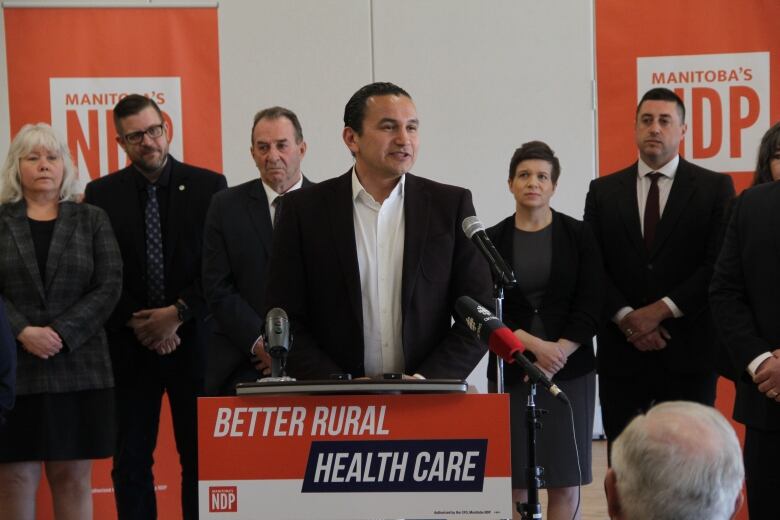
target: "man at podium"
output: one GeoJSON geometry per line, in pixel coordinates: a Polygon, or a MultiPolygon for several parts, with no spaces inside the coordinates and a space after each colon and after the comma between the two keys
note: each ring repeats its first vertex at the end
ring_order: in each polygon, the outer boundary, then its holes
{"type": "Polygon", "coordinates": [[[406,91],[391,83],[372,83],[358,90],[346,104],[342,137],[355,162],[345,174],[291,194],[285,199],[275,232],[266,299],[266,308],[281,307],[289,316],[293,337],[286,372],[299,379],[324,379],[336,374],[373,377],[388,373],[402,373],[406,377],[465,379],[486,351],[463,324],[451,322],[456,298],[466,294],[486,304],[492,298],[489,265],[461,231],[461,221],[475,213],[469,190],[428,180],[409,173],[417,157],[419,121],[414,102],[406,91]]]}

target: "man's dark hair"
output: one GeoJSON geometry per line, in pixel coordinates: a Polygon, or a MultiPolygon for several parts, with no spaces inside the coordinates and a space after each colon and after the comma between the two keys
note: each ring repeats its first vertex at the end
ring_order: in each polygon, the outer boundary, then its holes
{"type": "Polygon", "coordinates": [[[681,124],[685,122],[686,109],[682,100],[677,94],[670,89],[659,87],[647,91],[642,97],[637,107],[635,116],[638,117],[641,107],[644,102],[649,100],[660,101],[667,101],[676,103],[680,117],[681,124]]]}
{"type": "Polygon", "coordinates": [[[359,135],[362,133],[367,99],[373,96],[384,96],[388,95],[403,96],[412,99],[410,95],[402,88],[394,84],[387,82],[376,82],[365,86],[358,90],[350,99],[345,106],[344,117],[344,126],[352,129],[359,135]]]}
{"type": "Polygon", "coordinates": [[[114,108],[113,113],[113,119],[116,132],[121,136],[120,126],[120,121],[125,118],[139,113],[147,107],[153,107],[160,117],[161,121],[164,121],[161,111],[156,103],[151,99],[139,94],[129,94],[118,102],[114,108]]]}
{"type": "Polygon", "coordinates": [[[275,120],[283,117],[288,119],[293,124],[296,143],[300,144],[303,140],[302,126],[296,114],[292,111],[286,108],[278,106],[267,108],[256,113],[254,117],[251,136],[252,144],[254,146],[253,134],[255,128],[261,119],[275,120]]]}
{"type": "Polygon", "coordinates": [[[509,181],[514,179],[517,167],[522,161],[535,159],[549,162],[552,166],[551,177],[553,184],[556,184],[560,174],[560,164],[552,149],[545,143],[541,141],[531,141],[523,144],[521,147],[516,149],[510,162],[509,171],[509,181]]]}
{"type": "Polygon", "coordinates": [[[774,181],[770,168],[770,164],[774,156],[780,149],[780,122],[777,122],[763,135],[759,148],[756,168],[753,179],[752,186],[774,181]]]}

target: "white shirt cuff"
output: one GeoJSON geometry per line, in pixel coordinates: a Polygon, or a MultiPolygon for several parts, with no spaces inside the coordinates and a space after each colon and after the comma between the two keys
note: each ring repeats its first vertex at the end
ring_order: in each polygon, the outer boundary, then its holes
{"type": "Polygon", "coordinates": [[[254,350],[255,346],[260,339],[264,337],[263,336],[261,333],[252,345],[251,344],[250,351],[250,355],[255,355],[255,351],[254,350]]]}
{"type": "Polygon", "coordinates": [[[621,320],[628,314],[634,310],[634,307],[627,306],[618,310],[613,317],[612,320],[618,326],[621,320]]]}
{"type": "Polygon", "coordinates": [[[757,370],[763,361],[773,356],[772,352],[766,352],[761,354],[755,358],[748,364],[747,370],[751,377],[755,376],[757,370]]]}
{"type": "Polygon", "coordinates": [[[674,318],[679,318],[684,316],[684,314],[669,297],[663,297],[662,300],[672,312],[674,318]]]}

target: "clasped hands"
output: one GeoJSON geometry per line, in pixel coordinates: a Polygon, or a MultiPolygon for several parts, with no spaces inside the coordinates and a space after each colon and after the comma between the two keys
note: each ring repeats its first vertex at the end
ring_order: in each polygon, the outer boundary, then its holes
{"type": "Polygon", "coordinates": [[[181,324],[178,318],[178,313],[175,306],[171,305],[166,307],[140,310],[134,313],[126,325],[132,329],[138,341],[144,346],[160,355],[166,355],[174,352],[181,342],[177,332],[178,328],[181,324]]]}
{"type": "Polygon", "coordinates": [[[662,320],[673,317],[670,309],[661,299],[649,305],[629,312],[620,322],[618,326],[628,341],[641,351],[647,351],[660,350],[666,347],[667,341],[671,339],[671,335],[661,324],[662,320]]]}
{"type": "MultiPolygon", "coordinates": [[[[536,359],[534,364],[550,379],[565,366],[568,356],[566,350],[560,342],[547,341],[535,337],[531,342],[526,338],[525,347],[533,353],[536,359]]],[[[519,339],[521,336],[516,330],[515,334],[519,339]]]]}
{"type": "Polygon", "coordinates": [[[18,335],[17,339],[26,351],[35,356],[45,360],[55,355],[60,352],[63,346],[62,340],[57,332],[49,326],[40,327],[36,326],[25,326],[18,335]]]}

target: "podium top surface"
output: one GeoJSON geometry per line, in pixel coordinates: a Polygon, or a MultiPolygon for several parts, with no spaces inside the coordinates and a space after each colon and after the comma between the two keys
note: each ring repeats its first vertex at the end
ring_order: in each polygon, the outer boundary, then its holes
{"type": "Polygon", "coordinates": [[[407,379],[403,380],[387,379],[376,380],[366,379],[364,380],[319,380],[297,381],[261,381],[249,383],[241,383],[236,386],[236,395],[295,395],[362,394],[399,394],[466,393],[469,385],[464,381],[455,379],[407,379]]]}

